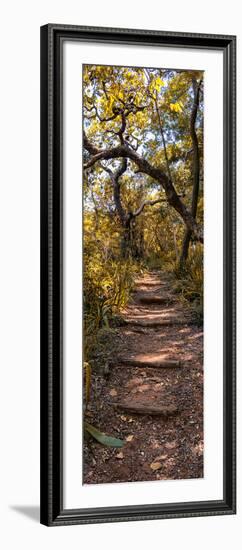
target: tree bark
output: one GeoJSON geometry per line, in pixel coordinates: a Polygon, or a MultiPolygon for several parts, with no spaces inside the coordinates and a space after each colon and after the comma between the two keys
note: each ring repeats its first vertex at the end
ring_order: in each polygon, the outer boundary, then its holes
{"type": "Polygon", "coordinates": [[[132,255],[131,236],[131,219],[130,215],[127,215],[124,224],[122,224],[122,228],[121,249],[121,255],[124,259],[128,259],[132,255]]]}
{"type": "MultiPolygon", "coordinates": [[[[196,130],[196,125],[197,113],[199,105],[199,100],[201,81],[198,84],[195,79],[193,81],[194,99],[193,103],[193,107],[191,115],[190,126],[190,130],[192,142],[193,156],[193,188],[192,197],[191,214],[196,221],[197,208],[199,193],[199,178],[200,166],[199,147],[197,135],[196,130]]],[[[191,229],[187,227],[185,233],[183,241],[181,254],[179,264],[180,269],[184,268],[188,255],[190,242],[192,237],[192,233],[191,229]]]]}
{"type": "Polygon", "coordinates": [[[166,199],[145,200],[141,203],[137,210],[133,212],[132,211],[126,212],[122,205],[121,196],[121,188],[120,177],[123,175],[127,168],[127,158],[123,158],[121,163],[117,170],[114,172],[106,166],[101,165],[104,170],[109,174],[113,188],[113,198],[116,210],[122,227],[121,248],[121,255],[125,260],[130,256],[139,260],[143,256],[144,244],[143,239],[143,235],[140,235],[140,240],[135,229],[135,218],[139,216],[146,206],[152,206],[164,201],[166,199]]]}

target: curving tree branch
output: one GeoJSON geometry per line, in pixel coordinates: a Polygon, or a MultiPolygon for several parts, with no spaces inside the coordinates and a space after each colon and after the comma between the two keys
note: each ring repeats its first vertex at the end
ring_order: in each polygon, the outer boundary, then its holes
{"type": "Polygon", "coordinates": [[[88,138],[84,131],[83,142],[84,148],[88,151],[91,156],[88,162],[84,165],[84,169],[87,169],[91,167],[97,162],[103,160],[108,160],[116,158],[128,158],[136,164],[140,172],[144,173],[159,182],[165,192],[167,201],[181,216],[187,228],[193,233],[195,238],[201,242],[203,242],[203,237],[202,228],[197,223],[192,215],[181,200],[168,176],[160,169],[155,167],[148,161],[144,158],[139,156],[137,152],[130,148],[127,142],[118,146],[107,149],[100,149],[93,145],[88,138]]]}
{"type": "Polygon", "coordinates": [[[159,203],[163,202],[167,202],[166,201],[165,199],[157,199],[155,200],[147,200],[143,201],[143,202],[136,211],[132,213],[132,217],[135,217],[141,214],[143,210],[146,206],[152,206],[159,203]]]}

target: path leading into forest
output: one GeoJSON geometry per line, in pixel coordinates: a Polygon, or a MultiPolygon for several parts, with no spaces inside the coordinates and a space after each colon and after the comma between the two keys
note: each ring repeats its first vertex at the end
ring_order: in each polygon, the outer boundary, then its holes
{"type": "Polygon", "coordinates": [[[136,285],[131,300],[123,312],[124,324],[116,330],[112,338],[109,374],[107,378],[99,373],[95,374],[93,397],[88,408],[89,421],[106,433],[126,440],[123,449],[108,448],[90,440],[84,447],[84,483],[100,483],[168,479],[183,479],[203,477],[203,330],[191,323],[189,308],[184,306],[174,292],[169,274],[165,273],[149,272],[136,280],[136,285]]]}

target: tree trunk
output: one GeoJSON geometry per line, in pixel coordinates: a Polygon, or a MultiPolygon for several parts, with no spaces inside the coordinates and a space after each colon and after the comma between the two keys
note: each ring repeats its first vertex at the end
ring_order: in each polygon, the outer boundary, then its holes
{"type": "Polygon", "coordinates": [[[176,259],[177,263],[179,258],[178,251],[177,242],[176,233],[176,229],[173,229],[173,235],[174,245],[175,251],[176,259]]]}
{"type": "Polygon", "coordinates": [[[187,260],[188,256],[189,247],[192,234],[191,231],[186,229],[185,232],[184,239],[183,237],[182,249],[179,264],[180,269],[182,270],[184,267],[187,260]]]}
{"type": "MultiPolygon", "coordinates": [[[[197,83],[196,80],[193,80],[194,100],[193,107],[191,115],[190,127],[190,131],[192,140],[193,152],[193,187],[192,198],[191,213],[195,221],[196,220],[197,208],[199,193],[199,178],[200,166],[199,149],[198,140],[195,127],[196,123],[197,114],[199,103],[200,83],[197,83]]],[[[192,235],[192,231],[190,229],[186,228],[182,246],[182,248],[179,265],[180,269],[184,268],[186,261],[188,257],[189,247],[192,235]]]]}
{"type": "Polygon", "coordinates": [[[130,215],[128,215],[122,224],[122,228],[121,247],[121,257],[124,259],[128,259],[132,254],[132,248],[131,243],[132,245],[131,236],[131,219],[130,215]]]}

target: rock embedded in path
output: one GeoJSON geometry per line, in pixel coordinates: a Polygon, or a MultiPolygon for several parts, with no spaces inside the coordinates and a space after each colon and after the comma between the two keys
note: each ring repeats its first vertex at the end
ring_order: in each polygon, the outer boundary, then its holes
{"type": "Polygon", "coordinates": [[[158,416],[167,416],[172,415],[178,412],[177,406],[170,404],[164,404],[160,403],[160,404],[149,403],[147,402],[143,403],[135,401],[124,401],[113,405],[119,409],[120,409],[129,413],[145,415],[158,416]]]}
{"type": "Polygon", "coordinates": [[[160,282],[161,281],[155,280],[150,281],[144,280],[140,280],[135,282],[135,287],[134,289],[141,287],[145,287],[146,288],[148,287],[153,289],[155,287],[160,288],[162,286],[160,282]]]}
{"type": "Polygon", "coordinates": [[[129,319],[124,319],[124,324],[139,327],[141,327],[146,328],[144,327],[154,328],[170,326],[177,325],[184,325],[185,323],[184,319],[154,319],[146,319],[148,320],[141,319],[135,320],[137,319],[127,318],[129,319]]]}
{"type": "Polygon", "coordinates": [[[161,355],[147,354],[138,355],[133,357],[132,356],[126,357],[118,357],[117,362],[127,366],[140,367],[165,368],[179,368],[182,364],[180,360],[170,359],[166,359],[161,355]]]}
{"type": "Polygon", "coordinates": [[[140,303],[150,305],[157,305],[166,304],[169,300],[170,302],[170,298],[169,296],[165,296],[153,295],[152,294],[148,295],[140,296],[139,299],[140,303]]]}

